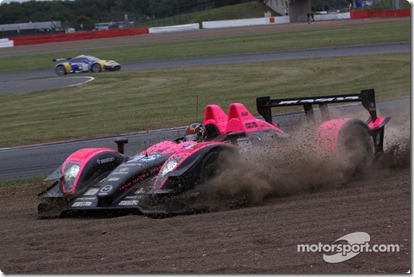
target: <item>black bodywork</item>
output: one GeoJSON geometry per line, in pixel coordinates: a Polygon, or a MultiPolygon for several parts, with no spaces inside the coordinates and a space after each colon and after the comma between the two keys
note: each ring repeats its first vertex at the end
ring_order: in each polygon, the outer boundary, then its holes
{"type": "Polygon", "coordinates": [[[308,119],[314,120],[312,104],[319,104],[324,122],[328,125],[336,120],[330,120],[326,103],[335,103],[361,101],[370,114],[370,119],[366,122],[354,119],[342,119],[336,122],[342,127],[335,130],[334,137],[327,136],[322,128],[318,129],[322,143],[322,148],[334,141],[340,142],[342,134],[350,126],[362,126],[363,132],[372,139],[376,154],[383,151],[384,126],[390,118],[377,117],[373,90],[364,90],[361,94],[273,100],[268,97],[257,97],[257,109],[265,120],[258,119],[252,116],[243,105],[236,103],[230,104],[227,121],[227,129],[218,128],[220,122],[205,117],[206,126],[209,130],[210,135],[204,143],[186,142],[181,138],[171,141],[161,142],[132,157],[122,154],[127,139],[117,139],[118,151],[110,149],[81,149],[73,154],[54,172],[46,180],[57,180],[48,188],[39,194],[38,198],[41,202],[38,207],[39,217],[93,214],[132,213],[152,215],[165,215],[192,212],[192,206],[198,199],[200,192],[197,188],[215,175],[248,147],[252,145],[266,146],[266,140],[277,140],[288,141],[289,136],[272,123],[271,108],[289,105],[303,105],[308,119]],[[219,159],[223,156],[227,156],[226,163],[219,159]]]}

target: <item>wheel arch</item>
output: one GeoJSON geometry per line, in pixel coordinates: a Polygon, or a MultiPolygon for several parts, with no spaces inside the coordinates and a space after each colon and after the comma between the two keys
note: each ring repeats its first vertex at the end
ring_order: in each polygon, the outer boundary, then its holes
{"type": "Polygon", "coordinates": [[[173,155],[164,163],[163,167],[170,161],[176,159],[180,159],[178,165],[171,171],[163,175],[163,171],[162,168],[156,179],[153,186],[154,189],[161,189],[169,186],[169,184],[173,184],[177,179],[183,180],[183,182],[193,182],[190,180],[198,179],[200,176],[207,159],[211,158],[212,156],[217,155],[217,159],[221,153],[227,150],[230,151],[235,151],[236,147],[232,145],[223,143],[215,143],[210,142],[203,144],[199,144],[193,149],[187,149],[193,151],[186,152],[184,149],[184,152],[178,151],[173,155]]]}
{"type": "Polygon", "coordinates": [[[63,68],[64,72],[63,72],[62,76],[65,75],[70,72],[70,65],[69,65],[65,63],[59,63],[61,64],[57,64],[55,67],[55,72],[59,75],[57,72],[58,67],[59,68],[63,68]]]}
{"type": "Polygon", "coordinates": [[[105,71],[104,70],[104,64],[101,62],[96,62],[92,64],[90,69],[93,73],[94,72],[93,69],[95,65],[99,65],[99,72],[105,71]]]}
{"type": "Polygon", "coordinates": [[[205,164],[207,159],[214,155],[219,155],[224,152],[227,151],[235,151],[235,147],[231,145],[219,143],[220,144],[213,144],[203,148],[194,153],[188,157],[186,159],[177,169],[183,172],[191,169],[194,165],[198,163],[202,166],[205,164]]]}
{"type": "Polygon", "coordinates": [[[349,118],[345,118],[341,119],[335,119],[326,121],[319,126],[316,132],[316,144],[319,150],[326,152],[333,152],[337,151],[340,143],[340,139],[343,133],[346,132],[349,126],[356,125],[362,126],[367,132],[369,135],[369,129],[366,123],[361,120],[357,119],[349,118]]]}

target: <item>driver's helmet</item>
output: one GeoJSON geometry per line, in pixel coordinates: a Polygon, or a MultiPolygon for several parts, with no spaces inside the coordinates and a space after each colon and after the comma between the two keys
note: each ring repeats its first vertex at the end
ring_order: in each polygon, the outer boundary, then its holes
{"type": "Polygon", "coordinates": [[[199,123],[193,123],[186,129],[184,137],[185,141],[193,141],[200,142],[204,140],[207,136],[207,132],[205,127],[203,124],[199,123]]]}

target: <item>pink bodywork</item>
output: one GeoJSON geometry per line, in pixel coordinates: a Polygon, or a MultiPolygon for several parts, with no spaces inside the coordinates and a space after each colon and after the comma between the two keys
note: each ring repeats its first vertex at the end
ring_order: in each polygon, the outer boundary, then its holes
{"type": "Polygon", "coordinates": [[[204,125],[212,124],[216,126],[218,129],[220,134],[225,134],[226,132],[227,120],[227,114],[217,105],[211,104],[206,106],[204,116],[204,125]]]}
{"type": "Polygon", "coordinates": [[[211,104],[206,107],[205,112],[204,121],[204,125],[213,124],[215,125],[221,134],[227,134],[233,132],[247,132],[262,131],[268,129],[274,129],[279,132],[284,133],[282,130],[267,122],[262,120],[258,119],[251,114],[243,104],[239,103],[232,103],[228,109],[228,114],[227,116],[219,106],[211,104]]]}
{"type": "Polygon", "coordinates": [[[238,103],[234,103],[229,106],[228,113],[228,118],[226,130],[226,133],[235,132],[248,132],[261,131],[269,129],[274,129],[279,132],[284,133],[282,130],[267,122],[262,120],[258,119],[251,114],[243,104],[238,103]]]}
{"type": "MultiPolygon", "coordinates": [[[[221,134],[226,134],[234,132],[250,132],[261,131],[269,129],[273,129],[279,132],[284,133],[282,130],[267,122],[256,118],[251,114],[243,104],[238,103],[234,103],[229,106],[227,116],[224,112],[218,105],[211,104],[205,107],[204,125],[212,124],[215,125],[221,134]]],[[[180,160],[176,167],[177,167],[182,163],[190,156],[201,149],[208,146],[222,144],[229,145],[228,143],[220,142],[202,142],[192,146],[190,145],[184,147],[184,149],[178,149],[167,161],[180,157],[180,160]]],[[[157,181],[159,176],[158,176],[154,183],[153,188],[156,188],[157,181]]],[[[160,189],[164,185],[167,179],[160,185],[160,189]]]]}
{"type": "Polygon", "coordinates": [[[153,153],[168,154],[174,153],[179,150],[190,146],[191,145],[197,144],[196,142],[192,141],[177,143],[173,141],[163,141],[159,143],[158,143],[144,151],[139,154],[141,155],[145,155],[153,153]]]}
{"type": "Polygon", "coordinates": [[[219,142],[200,142],[202,143],[195,144],[192,146],[190,146],[184,147],[172,155],[169,159],[173,159],[179,156],[180,157],[183,159],[178,163],[178,165],[182,163],[185,159],[194,153],[200,150],[201,149],[211,145],[217,145],[221,144],[225,145],[229,145],[229,143],[219,142]]]}
{"type": "Polygon", "coordinates": [[[367,123],[369,129],[371,130],[375,130],[382,127],[388,122],[390,118],[386,117],[379,117],[374,121],[373,122],[370,118],[367,123]]]}
{"type": "Polygon", "coordinates": [[[81,149],[75,152],[68,157],[63,164],[61,169],[62,171],[62,175],[64,175],[64,170],[66,166],[67,163],[75,163],[79,164],[80,168],[72,188],[70,191],[66,191],[64,187],[64,180],[62,180],[62,191],[65,193],[74,193],[76,189],[78,183],[79,177],[80,177],[85,165],[91,158],[100,153],[105,152],[118,152],[114,150],[109,148],[84,148],[86,149],[81,149]]]}
{"type": "Polygon", "coordinates": [[[316,136],[316,140],[317,146],[321,148],[321,150],[328,151],[335,151],[337,148],[337,144],[339,133],[345,123],[353,119],[349,118],[342,118],[344,119],[340,119],[330,120],[325,122],[320,125],[317,131],[316,136]]]}
{"type": "MultiPolygon", "coordinates": [[[[228,143],[220,142],[202,142],[192,145],[193,146],[189,145],[188,146],[181,149],[168,158],[167,162],[170,160],[177,159],[175,158],[180,158],[180,159],[176,167],[177,168],[178,167],[190,156],[201,149],[211,145],[217,145],[221,144],[225,145],[229,145],[228,143]]],[[[157,177],[153,184],[153,187],[155,190],[157,182],[160,177],[161,176],[157,176],[157,177]]],[[[163,187],[167,180],[167,177],[159,187],[160,189],[163,187]]]]}
{"type": "MultiPolygon", "coordinates": [[[[352,118],[343,118],[341,119],[336,119],[327,121],[321,124],[318,129],[316,134],[316,138],[317,146],[321,148],[321,150],[328,151],[337,151],[339,133],[346,122],[350,120],[355,120],[352,118]]],[[[388,122],[389,118],[385,117],[379,117],[373,122],[370,118],[367,122],[368,130],[375,130],[384,126],[388,122]]]]}

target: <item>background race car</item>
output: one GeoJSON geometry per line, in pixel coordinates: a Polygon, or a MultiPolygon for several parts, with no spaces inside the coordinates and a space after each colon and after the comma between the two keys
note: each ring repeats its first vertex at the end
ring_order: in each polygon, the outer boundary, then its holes
{"type": "Polygon", "coordinates": [[[59,58],[51,60],[54,62],[62,62],[55,66],[55,71],[57,75],[62,76],[66,74],[73,73],[77,73],[90,72],[97,73],[103,71],[117,71],[121,69],[121,65],[113,60],[102,60],[98,58],[91,56],[81,55],[76,57],[70,58],[59,58]]]}

